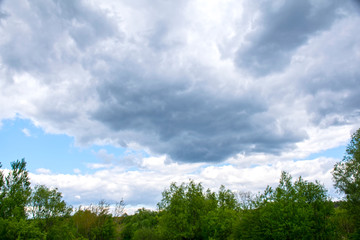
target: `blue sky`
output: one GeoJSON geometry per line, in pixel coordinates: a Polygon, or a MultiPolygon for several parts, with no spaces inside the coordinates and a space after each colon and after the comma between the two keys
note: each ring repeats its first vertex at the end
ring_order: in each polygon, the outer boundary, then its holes
{"type": "Polygon", "coordinates": [[[27,161],[32,183],[58,187],[70,204],[87,204],[101,200],[117,201],[123,198],[131,209],[141,206],[154,207],[161,197],[161,192],[172,182],[186,181],[190,178],[203,183],[205,187],[216,189],[222,184],[235,191],[261,191],[268,185],[275,185],[283,170],[312,181],[320,180],[334,197],[336,194],[332,186],[331,171],[335,163],[341,160],[351,135],[360,125],[360,68],[360,36],[356,33],[360,24],[359,5],[356,0],[334,1],[309,0],[299,1],[219,1],[215,0],[169,1],[113,1],[109,0],[75,1],[39,1],[23,4],[18,0],[0,0],[0,160],[5,168],[9,168],[10,162],[24,157],[27,161]]]}
{"type": "MultiPolygon", "coordinates": [[[[45,133],[41,128],[36,126],[28,119],[22,119],[18,117],[17,118],[4,120],[0,131],[0,143],[3,149],[1,162],[5,168],[11,168],[10,163],[18,159],[26,158],[28,171],[35,172],[39,169],[47,169],[56,174],[64,174],[74,172],[80,172],[84,174],[89,173],[94,173],[94,168],[90,165],[108,161],[103,156],[99,155],[99,151],[106,151],[114,157],[120,159],[129,155],[129,149],[107,145],[76,146],[73,137],[62,134],[45,133]]],[[[141,156],[147,156],[146,152],[141,152],[141,156]]],[[[130,151],[133,153],[137,151],[130,151]]]]}
{"type": "Polygon", "coordinates": [[[82,168],[85,158],[88,161],[95,161],[94,156],[86,149],[81,149],[74,147],[73,138],[63,135],[46,134],[39,128],[33,125],[31,121],[17,118],[13,120],[7,120],[3,121],[3,125],[0,134],[1,144],[4,149],[1,156],[4,167],[10,168],[10,162],[11,162],[17,159],[25,158],[28,164],[28,168],[30,171],[34,171],[39,168],[46,168],[61,173],[71,172],[75,168],[82,168]]]}

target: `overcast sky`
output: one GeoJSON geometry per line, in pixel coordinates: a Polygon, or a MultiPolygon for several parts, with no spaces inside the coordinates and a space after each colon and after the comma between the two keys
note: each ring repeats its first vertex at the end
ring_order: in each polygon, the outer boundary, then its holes
{"type": "Polygon", "coordinates": [[[302,176],[309,180],[319,179],[333,194],[331,171],[335,162],[341,160],[351,133],[360,127],[360,7],[356,0],[331,1],[319,0],[264,0],[260,1],[246,0],[178,0],[131,0],[113,1],[109,0],[73,1],[43,0],[32,1],[0,0],[0,160],[7,169],[11,161],[26,157],[32,183],[58,187],[70,204],[85,204],[103,199],[111,202],[123,198],[129,207],[145,206],[154,207],[161,197],[161,191],[173,181],[180,182],[192,179],[214,189],[223,184],[234,191],[261,191],[268,185],[276,184],[283,169],[297,177],[302,176]]]}

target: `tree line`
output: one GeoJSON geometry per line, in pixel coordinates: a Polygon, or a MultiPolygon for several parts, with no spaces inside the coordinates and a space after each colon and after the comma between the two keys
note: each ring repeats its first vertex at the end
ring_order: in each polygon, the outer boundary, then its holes
{"type": "Polygon", "coordinates": [[[138,209],[133,215],[124,214],[124,201],[118,202],[115,207],[115,211],[111,211],[110,205],[106,201],[101,201],[97,204],[84,207],[73,208],[62,199],[62,195],[58,190],[40,184],[31,189],[25,159],[19,160],[11,163],[11,170],[7,173],[0,171],[0,239],[34,239],[59,240],[76,239],[80,240],[143,239],[360,239],[360,129],[353,134],[343,159],[335,165],[332,173],[335,188],[344,195],[344,199],[340,201],[332,201],[325,187],[317,181],[313,182],[307,181],[300,177],[294,180],[290,174],[282,171],[278,186],[274,187],[268,186],[262,193],[254,194],[243,192],[237,194],[222,186],[216,192],[204,188],[201,183],[197,183],[191,180],[186,183],[177,184],[173,182],[162,194],[162,199],[157,205],[157,210],[138,209]]]}

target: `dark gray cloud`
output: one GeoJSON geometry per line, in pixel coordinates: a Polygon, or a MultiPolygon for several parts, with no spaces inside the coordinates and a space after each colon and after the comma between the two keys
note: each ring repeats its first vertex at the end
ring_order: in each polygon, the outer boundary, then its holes
{"type": "Polygon", "coordinates": [[[7,17],[7,15],[2,9],[3,0],[0,0],[0,22],[1,24],[1,19],[7,17]]]}
{"type": "MultiPolygon", "coordinates": [[[[244,19],[241,30],[252,24],[253,30],[243,36],[245,40],[241,46],[229,46],[244,33],[238,32],[236,19],[228,18],[211,22],[213,24],[229,21],[229,36],[217,37],[216,33],[202,37],[203,28],[218,31],[222,27],[200,26],[193,24],[194,13],[201,13],[190,1],[155,1],[149,5],[148,1],[127,1],[115,3],[116,9],[98,9],[84,1],[43,1],[21,5],[15,1],[4,1],[0,10],[9,17],[1,19],[0,33],[5,36],[0,41],[0,75],[8,77],[4,80],[19,78],[0,93],[23,93],[20,89],[25,85],[31,90],[17,99],[10,98],[16,108],[15,112],[31,119],[55,132],[71,135],[81,144],[116,143],[123,146],[135,143],[157,154],[166,154],[173,160],[185,162],[218,162],[240,153],[264,153],[279,154],[295,148],[296,144],[307,138],[307,127],[325,127],[354,123],[359,117],[359,45],[360,39],[354,33],[360,21],[346,3],[341,5],[339,1],[264,1],[257,3],[244,4],[244,15],[252,15],[252,10],[258,14],[254,19],[244,19]],[[233,62],[221,58],[217,46],[221,46],[228,55],[234,54],[233,62]],[[243,70],[252,73],[246,77],[243,70]]],[[[207,25],[206,18],[200,16],[195,23],[207,25]]],[[[214,9],[206,14],[211,15],[219,10],[214,9]]]]}
{"type": "Polygon", "coordinates": [[[29,2],[29,4],[19,4],[14,1],[7,1],[4,7],[5,11],[9,12],[9,16],[4,20],[4,27],[7,32],[7,41],[3,42],[0,52],[2,62],[15,71],[37,71],[40,73],[54,71],[55,67],[63,62],[77,61],[79,53],[75,47],[71,53],[71,45],[74,41],[78,49],[82,50],[99,40],[112,36],[116,31],[115,26],[104,15],[79,1],[54,1],[47,1],[29,2]]]}
{"type": "Polygon", "coordinates": [[[358,11],[360,8],[360,1],[358,0],[353,0],[352,2],[357,8],[358,6],[358,11]]]}
{"type": "MultiPolygon", "coordinates": [[[[112,72],[102,76],[111,76],[99,86],[98,90],[101,103],[92,117],[105,125],[110,127],[111,131],[122,133],[130,131],[132,136],[124,141],[129,142],[134,141],[148,147],[155,153],[165,153],[175,160],[189,162],[197,162],[206,161],[213,162],[223,160],[240,152],[264,152],[279,153],[287,148],[293,147],[294,143],[307,137],[301,130],[287,129],[276,125],[276,117],[267,114],[268,107],[266,100],[259,95],[255,89],[236,96],[232,96],[204,90],[206,87],[191,84],[192,78],[186,74],[175,77],[178,79],[167,79],[161,76],[152,75],[148,76],[142,74],[144,70],[140,68],[125,69],[117,68],[112,72]]],[[[212,76],[199,76],[203,78],[212,76]]],[[[198,71],[204,73],[203,69],[198,71]]]]}
{"type": "Polygon", "coordinates": [[[251,23],[253,29],[245,36],[245,41],[238,50],[236,56],[236,63],[238,67],[244,69],[253,75],[258,76],[264,76],[270,73],[281,71],[289,64],[293,53],[297,48],[306,43],[309,38],[318,32],[327,29],[340,15],[339,10],[339,6],[343,5],[343,2],[337,1],[313,1],[309,0],[299,1],[294,0],[288,1],[281,1],[264,1],[253,3],[255,5],[254,14],[258,14],[252,18],[251,23]]]}

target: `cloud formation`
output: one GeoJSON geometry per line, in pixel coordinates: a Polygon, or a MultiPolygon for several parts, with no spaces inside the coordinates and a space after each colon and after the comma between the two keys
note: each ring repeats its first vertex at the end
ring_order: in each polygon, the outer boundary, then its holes
{"type": "Polygon", "coordinates": [[[66,134],[75,138],[78,145],[105,144],[144,149],[151,155],[167,155],[170,160],[181,162],[219,162],[243,154],[270,154],[281,155],[297,149],[301,143],[312,140],[312,129],[330,129],[334,126],[356,126],[360,119],[359,96],[360,39],[356,34],[360,21],[354,2],[339,3],[316,0],[298,1],[263,1],[259,3],[230,1],[219,3],[215,1],[183,1],[174,3],[167,1],[140,2],[126,1],[119,2],[107,1],[40,1],[23,4],[16,0],[0,2],[0,79],[0,102],[4,109],[0,113],[0,119],[11,118],[19,114],[49,132],[66,134]]]}
{"type": "Polygon", "coordinates": [[[316,35],[330,27],[334,21],[341,17],[340,11],[344,9],[344,4],[339,2],[331,2],[306,0],[304,1],[263,1],[249,4],[250,8],[249,21],[250,26],[248,32],[244,37],[244,41],[240,46],[237,52],[236,59],[237,66],[245,69],[255,76],[263,76],[275,72],[282,71],[289,64],[295,50],[316,35]]]}
{"type": "Polygon", "coordinates": [[[331,175],[331,171],[336,160],[331,158],[320,158],[312,160],[300,161],[296,162],[287,160],[281,161],[273,159],[272,164],[264,165],[251,166],[243,168],[231,165],[216,165],[208,166],[201,164],[194,165],[192,164],[179,164],[175,163],[167,164],[164,157],[163,157],[142,160],[142,171],[125,171],[118,167],[100,169],[92,174],[53,174],[41,169],[37,174],[30,174],[31,181],[34,185],[46,183],[49,186],[58,188],[63,194],[66,201],[75,205],[96,203],[103,199],[112,204],[123,199],[125,200],[127,211],[138,206],[146,206],[154,209],[156,205],[161,199],[161,192],[173,182],[179,184],[183,182],[187,182],[191,179],[197,182],[201,182],[205,188],[209,188],[215,192],[223,184],[235,193],[244,192],[251,192],[255,194],[259,192],[263,192],[267,185],[276,186],[280,177],[281,171],[285,170],[291,174],[295,179],[301,176],[305,179],[311,181],[319,180],[326,188],[330,190],[330,195],[334,197],[334,190],[332,186],[331,175]]]}

